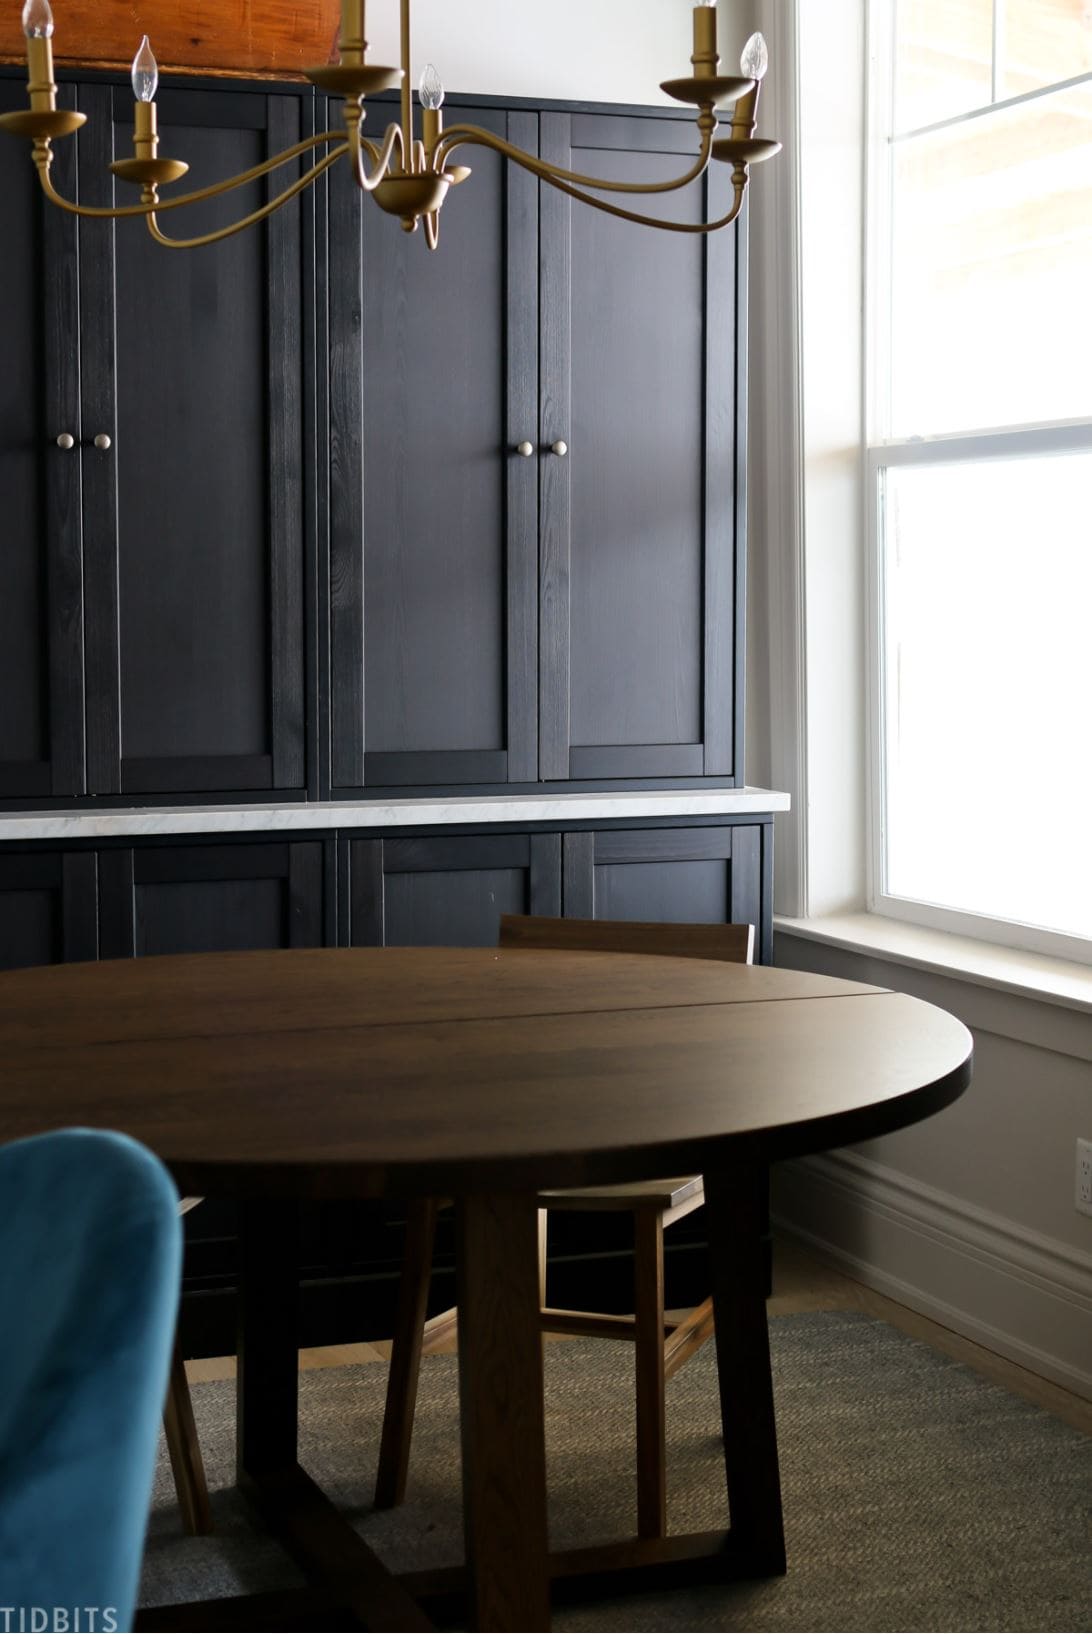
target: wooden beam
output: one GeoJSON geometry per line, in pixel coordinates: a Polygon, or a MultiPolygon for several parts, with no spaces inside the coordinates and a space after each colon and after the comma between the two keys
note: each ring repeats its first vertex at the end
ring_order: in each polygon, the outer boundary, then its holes
{"type": "MultiPolygon", "coordinates": [[[[264,0],[260,7],[247,0],[141,0],[140,6],[116,0],[65,0],[57,7],[53,54],[58,68],[129,67],[144,32],[148,34],[161,71],[256,76],[301,77],[306,68],[331,61],[339,24],[339,0],[264,0]]],[[[17,4],[0,8],[0,61],[23,62],[26,53],[17,4]]]]}

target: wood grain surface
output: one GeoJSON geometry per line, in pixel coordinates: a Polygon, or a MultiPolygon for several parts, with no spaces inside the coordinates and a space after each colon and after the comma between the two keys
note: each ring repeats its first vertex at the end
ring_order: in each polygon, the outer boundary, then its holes
{"type": "Polygon", "coordinates": [[[906,996],[802,973],[645,956],[513,950],[353,949],[178,957],[19,971],[0,976],[0,1139],[70,1125],[119,1128],[145,1142],[167,1162],[188,1191],[315,1196],[457,1194],[631,1180],[655,1173],[696,1171],[738,1157],[742,1140],[756,1158],[820,1149],[900,1127],[947,1105],[970,1081],[971,1035],[947,1013],[906,996]]]}
{"type": "MultiPolygon", "coordinates": [[[[301,75],[305,67],[329,61],[340,18],[333,0],[264,0],[260,7],[241,0],[142,0],[141,5],[93,0],[66,0],[58,10],[54,47],[57,66],[129,66],[144,33],[150,36],[161,70],[184,69],[253,75],[280,71],[301,75]]],[[[0,26],[0,61],[23,61],[25,52],[18,5],[5,8],[0,26]]]]}

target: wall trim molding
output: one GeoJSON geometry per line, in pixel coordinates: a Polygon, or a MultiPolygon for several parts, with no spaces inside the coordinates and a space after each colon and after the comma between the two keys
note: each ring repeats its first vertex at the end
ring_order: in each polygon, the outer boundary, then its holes
{"type": "Polygon", "coordinates": [[[776,165],[769,166],[748,205],[750,236],[750,322],[748,500],[748,558],[747,773],[763,765],[792,796],[792,810],[777,819],[778,866],[774,886],[777,912],[807,912],[807,731],[803,373],[801,259],[799,28],[798,0],[752,0],[748,22],[766,34],[772,68],[764,85],[763,126],[777,130],[784,147],[776,165]]]}
{"type": "Polygon", "coordinates": [[[817,1249],[867,1285],[1085,1398],[1092,1398],[1087,1338],[1092,1317],[1092,1256],[849,1150],[784,1164],[775,1175],[773,1221],[817,1249]]]}

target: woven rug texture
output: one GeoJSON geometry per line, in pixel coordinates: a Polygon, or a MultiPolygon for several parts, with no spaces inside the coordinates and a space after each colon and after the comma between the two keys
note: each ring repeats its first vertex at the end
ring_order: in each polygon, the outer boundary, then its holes
{"type": "MultiPolygon", "coordinates": [[[[1089,1531],[1092,1472],[1088,1441],[1079,1431],[888,1325],[858,1313],[825,1311],[773,1319],[771,1333],[789,1570],[785,1579],[644,1596],[559,1610],[553,1626],[563,1630],[1089,1630],[1092,1626],[1092,1560],[1089,1531]]],[[[438,1356],[423,1363],[408,1500],[399,1510],[373,1514],[370,1503],[387,1371],[376,1363],[304,1372],[300,1392],[301,1460],[382,1558],[394,1569],[419,1569],[458,1562],[462,1555],[456,1359],[438,1356]]],[[[635,1532],[632,1349],[616,1343],[580,1339],[546,1346],[546,1408],[551,1541],[560,1548],[621,1538],[635,1532]]],[[[213,1497],[215,1537],[182,1537],[165,1451],[161,1451],[140,1599],[154,1605],[300,1585],[299,1574],[231,1489],[234,1448],[234,1385],[227,1382],[195,1386],[193,1403],[213,1497]]],[[[669,1520],[671,1531],[706,1530],[727,1524],[714,1357],[710,1343],[667,1385],[669,1520]]]]}

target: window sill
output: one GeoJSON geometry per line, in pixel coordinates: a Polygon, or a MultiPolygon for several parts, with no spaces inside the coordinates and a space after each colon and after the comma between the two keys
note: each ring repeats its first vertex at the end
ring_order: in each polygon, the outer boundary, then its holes
{"type": "Polygon", "coordinates": [[[1025,998],[1051,1004],[1092,1016],[1092,966],[1002,947],[866,912],[808,918],[774,917],[775,932],[829,945],[1025,998]]]}

